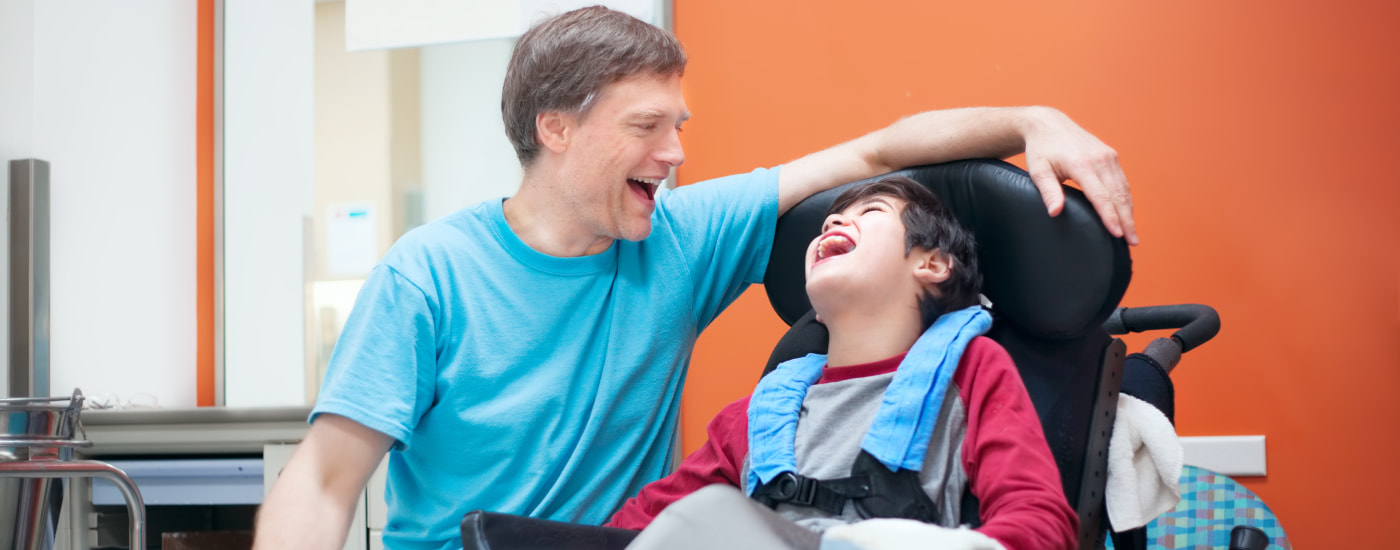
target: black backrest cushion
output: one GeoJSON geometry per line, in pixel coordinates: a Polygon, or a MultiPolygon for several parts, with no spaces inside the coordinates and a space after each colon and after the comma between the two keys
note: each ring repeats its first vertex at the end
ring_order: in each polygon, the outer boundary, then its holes
{"type": "MultiPolygon", "coordinates": [[[[1093,419],[1114,405],[1101,397],[1117,390],[1116,380],[1101,380],[1104,354],[1111,340],[1102,325],[1123,296],[1131,276],[1131,262],[1126,242],[1109,234],[1082,192],[1065,186],[1066,204],[1059,217],[1050,218],[1040,195],[1023,170],[1000,161],[975,160],[912,168],[893,173],[921,182],[941,198],[977,239],[985,293],[993,303],[994,326],[988,336],[999,342],[1015,360],[1039,416],[1049,444],[1059,466],[1066,495],[1085,521],[1101,504],[1103,479],[1093,479],[1103,460],[1089,450],[1106,442],[1107,433],[1092,433],[1093,419]]],[[[828,335],[824,326],[816,322],[806,296],[803,261],[808,243],[818,235],[827,207],[853,182],[808,198],[780,218],[764,284],[773,308],[791,326],[771,355],[765,374],[782,361],[810,353],[826,353],[828,335]]]]}

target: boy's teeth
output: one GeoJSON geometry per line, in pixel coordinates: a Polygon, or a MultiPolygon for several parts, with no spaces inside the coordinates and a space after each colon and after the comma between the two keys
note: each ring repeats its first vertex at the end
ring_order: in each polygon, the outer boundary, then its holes
{"type": "Polygon", "coordinates": [[[850,240],[846,237],[842,235],[832,235],[822,240],[818,245],[818,259],[822,259],[833,255],[837,255],[848,252],[854,248],[850,240]]]}

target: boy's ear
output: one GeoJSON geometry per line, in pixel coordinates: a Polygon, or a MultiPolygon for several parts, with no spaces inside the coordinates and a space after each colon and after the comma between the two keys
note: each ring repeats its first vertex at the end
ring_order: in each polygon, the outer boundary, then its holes
{"type": "Polygon", "coordinates": [[[536,118],[536,126],[537,138],[541,146],[559,154],[565,150],[572,135],[572,116],[562,111],[541,111],[536,118]]]}
{"type": "Polygon", "coordinates": [[[919,255],[913,273],[917,281],[922,285],[927,287],[936,285],[945,281],[949,278],[954,267],[954,259],[940,250],[925,251],[916,249],[915,252],[919,255]]]}

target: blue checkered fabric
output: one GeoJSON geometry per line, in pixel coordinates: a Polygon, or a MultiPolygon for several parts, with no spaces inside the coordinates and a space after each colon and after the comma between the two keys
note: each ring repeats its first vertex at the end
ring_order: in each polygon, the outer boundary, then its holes
{"type": "MultiPolygon", "coordinates": [[[[1292,550],[1292,546],[1272,511],[1253,493],[1230,478],[1202,468],[1185,465],[1180,482],[1182,499],[1174,510],[1157,518],[1147,526],[1147,537],[1150,549],[1176,550],[1180,549],[1207,550],[1228,548],[1231,530],[1236,526],[1244,525],[1262,529],[1271,540],[1269,550],[1292,550]]],[[[1113,549],[1112,540],[1106,540],[1107,547],[1113,549]]]]}

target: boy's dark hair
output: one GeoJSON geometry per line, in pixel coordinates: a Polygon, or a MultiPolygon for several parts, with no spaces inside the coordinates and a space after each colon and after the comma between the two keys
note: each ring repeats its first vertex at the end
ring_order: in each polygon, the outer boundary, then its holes
{"type": "Polygon", "coordinates": [[[638,75],[654,75],[660,77],[683,74],[687,59],[682,47],[672,33],[623,13],[599,5],[570,11],[550,18],[533,26],[515,44],[508,65],[502,95],[502,111],[506,133],[522,165],[528,167],[539,154],[535,123],[538,113],[553,110],[585,117],[605,86],[638,75]]]}
{"type": "Polygon", "coordinates": [[[937,285],[941,298],[928,293],[918,300],[925,330],[943,312],[966,308],[980,303],[981,279],[975,240],[971,233],[963,227],[940,199],[920,183],[904,176],[892,176],[853,187],[838,196],[827,211],[828,215],[840,212],[854,204],[878,196],[894,197],[905,204],[901,217],[906,233],[906,255],[916,247],[928,250],[936,250],[953,260],[950,277],[937,285]]]}

